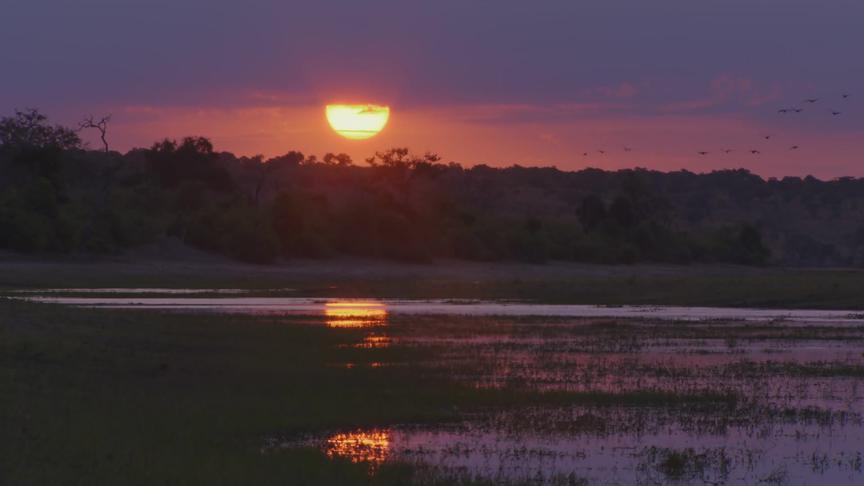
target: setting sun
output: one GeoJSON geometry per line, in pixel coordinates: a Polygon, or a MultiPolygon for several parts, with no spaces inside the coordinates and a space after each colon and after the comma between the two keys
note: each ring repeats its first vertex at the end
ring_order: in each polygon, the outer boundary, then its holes
{"type": "Polygon", "coordinates": [[[376,135],[384,128],[388,121],[391,108],[384,106],[367,104],[353,105],[334,104],[326,106],[326,115],[329,123],[336,133],[348,139],[357,140],[367,139],[376,135]]]}

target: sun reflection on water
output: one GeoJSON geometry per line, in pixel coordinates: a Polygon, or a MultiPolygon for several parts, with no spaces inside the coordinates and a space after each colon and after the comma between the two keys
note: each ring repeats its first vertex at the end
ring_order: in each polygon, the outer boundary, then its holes
{"type": "Polygon", "coordinates": [[[328,438],[325,446],[328,457],[339,457],[346,458],[355,463],[368,463],[372,471],[385,461],[390,453],[391,431],[387,429],[373,429],[371,430],[361,430],[345,433],[338,433],[328,438]]]}
{"type": "Polygon", "coordinates": [[[385,306],[382,302],[368,301],[332,301],[325,304],[324,312],[327,326],[338,328],[358,328],[382,326],[386,324],[387,311],[385,306]]]}
{"type": "Polygon", "coordinates": [[[385,348],[390,346],[391,342],[390,336],[382,335],[378,335],[370,334],[363,339],[363,341],[353,346],[359,348],[363,348],[367,349],[372,348],[385,348]]]}

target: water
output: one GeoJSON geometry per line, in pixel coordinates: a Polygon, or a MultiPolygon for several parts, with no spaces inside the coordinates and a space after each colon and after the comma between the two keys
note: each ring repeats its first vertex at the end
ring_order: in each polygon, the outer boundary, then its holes
{"type": "Polygon", "coordinates": [[[695,397],[705,393],[733,394],[742,400],[731,407],[702,406],[698,403],[657,407],[644,405],[541,407],[470,417],[463,422],[424,428],[409,424],[384,428],[341,430],[319,436],[302,438],[271,437],[267,446],[277,448],[311,444],[329,453],[369,464],[372,471],[388,461],[406,461],[431,466],[455,477],[478,476],[496,481],[510,480],[548,482],[574,478],[600,484],[732,483],[737,484],[859,484],[863,481],[861,444],[864,439],[861,416],[864,411],[862,327],[775,321],[692,320],[681,322],[635,318],[617,319],[538,317],[389,315],[383,323],[377,320],[357,347],[369,347],[369,342],[436,349],[436,358],[427,367],[477,388],[521,387],[550,391],[627,393],[666,392],[695,397]]]}
{"type": "Polygon", "coordinates": [[[373,476],[382,465],[395,461],[415,463],[446,478],[482,477],[493,481],[574,482],[609,484],[863,484],[864,396],[864,319],[852,311],[728,309],[681,307],[612,307],[569,305],[540,305],[512,302],[319,299],[227,296],[223,297],[142,296],[28,295],[20,298],[47,303],[119,309],[285,315],[286,323],[360,329],[362,335],[352,346],[362,349],[396,346],[431,351],[417,356],[434,356],[422,365],[428,370],[476,388],[557,391],[590,394],[633,394],[634,399],[604,404],[587,400],[577,405],[535,406],[514,410],[467,414],[461,422],[424,426],[413,424],[329,431],[311,436],[269,436],[262,439],[263,454],[298,446],[315,446],[331,457],[344,457],[367,465],[373,476]],[[638,400],[646,392],[681,396],[681,403],[652,404],[638,400]],[[736,397],[728,403],[700,399],[709,395],[736,397]]]}
{"type": "MultiPolygon", "coordinates": [[[[187,310],[210,310],[227,313],[322,314],[333,304],[349,308],[372,304],[384,307],[389,314],[426,315],[519,316],[617,318],[643,318],[673,320],[726,320],[775,321],[864,325],[864,313],[845,310],[799,310],[658,306],[551,305],[516,302],[457,300],[410,300],[388,299],[371,301],[367,299],[322,299],[295,297],[136,297],[87,297],[38,295],[26,299],[37,302],[93,307],[118,308],[141,308],[187,310]]],[[[217,289],[211,290],[177,289],[133,289],[78,289],[73,292],[66,289],[49,289],[38,293],[168,293],[172,294],[197,293],[242,293],[240,289],[217,289]]]]}
{"type": "MultiPolygon", "coordinates": [[[[860,484],[862,455],[855,436],[835,436],[822,447],[814,448],[812,443],[820,438],[822,427],[798,427],[799,437],[789,437],[782,427],[768,426],[759,429],[760,438],[738,428],[721,435],[697,435],[674,427],[651,433],[569,433],[548,431],[511,433],[470,425],[447,428],[425,429],[398,427],[345,431],[306,441],[322,448],[328,455],[346,457],[357,462],[366,462],[373,470],[388,461],[416,462],[437,467],[455,477],[464,474],[495,480],[542,480],[537,482],[552,482],[559,478],[576,477],[593,484],[666,484],[678,478],[685,484],[697,483],[770,484],[774,476],[783,484],[860,484]],[[680,472],[663,466],[671,451],[685,451],[687,461],[680,472]]],[[[291,443],[275,444],[279,447],[292,447],[291,443]]]]}

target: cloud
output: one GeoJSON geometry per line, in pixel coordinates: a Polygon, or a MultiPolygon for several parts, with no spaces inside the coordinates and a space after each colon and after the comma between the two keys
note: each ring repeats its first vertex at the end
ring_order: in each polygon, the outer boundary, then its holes
{"type": "Polygon", "coordinates": [[[568,103],[532,103],[467,104],[437,108],[428,108],[430,112],[445,111],[452,117],[461,122],[476,124],[522,124],[559,122],[580,119],[603,117],[613,113],[626,112],[632,110],[632,105],[619,102],[600,102],[568,103]]]}
{"type": "Polygon", "coordinates": [[[703,96],[693,99],[668,102],[660,106],[660,111],[670,113],[683,112],[706,111],[719,108],[734,109],[742,107],[758,107],[768,103],[778,101],[782,96],[782,91],[778,84],[773,84],[768,87],[760,87],[751,78],[724,73],[710,79],[706,92],[703,96]]]}

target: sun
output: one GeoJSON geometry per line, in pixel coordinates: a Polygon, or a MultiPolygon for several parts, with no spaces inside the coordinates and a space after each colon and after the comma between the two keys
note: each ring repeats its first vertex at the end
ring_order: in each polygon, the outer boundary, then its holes
{"type": "Polygon", "coordinates": [[[326,116],[329,123],[335,132],[346,138],[354,140],[361,140],[370,138],[381,132],[389,120],[390,110],[389,106],[384,106],[369,104],[358,104],[354,105],[340,104],[326,105],[326,116]]]}

